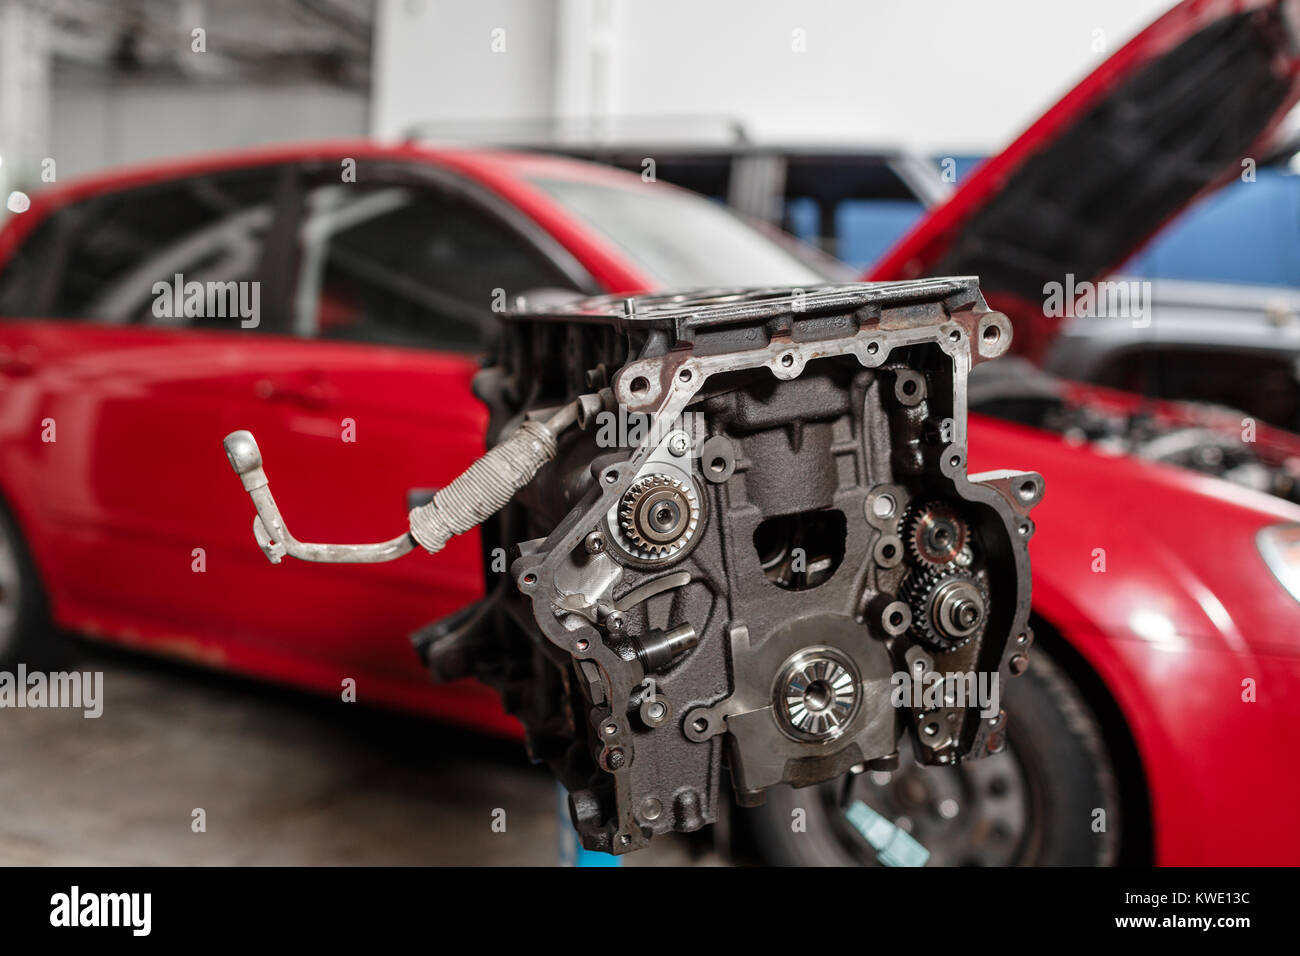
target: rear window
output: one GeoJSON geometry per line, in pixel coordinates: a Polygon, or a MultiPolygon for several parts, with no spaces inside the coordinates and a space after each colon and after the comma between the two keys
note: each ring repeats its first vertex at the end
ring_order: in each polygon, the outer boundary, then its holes
{"type": "Polygon", "coordinates": [[[823,277],[787,251],[715,203],[695,195],[658,183],[623,186],[568,180],[532,179],[533,183],[623,251],[642,270],[663,287],[683,289],[746,286],[798,286],[819,284],[823,277]]]}
{"type": "Polygon", "coordinates": [[[148,320],[154,284],[182,272],[186,279],[240,280],[254,278],[260,266],[264,241],[273,218],[272,196],[283,168],[265,167],[191,177],[142,188],[107,193],[65,206],[51,215],[21,247],[0,278],[0,310],[3,314],[88,319],[117,324],[148,320]]]}
{"type": "Polygon", "coordinates": [[[17,317],[35,317],[41,313],[39,303],[47,297],[44,291],[47,286],[52,286],[51,276],[45,266],[52,258],[57,232],[54,216],[41,221],[15,250],[0,273],[0,316],[17,317]]]}

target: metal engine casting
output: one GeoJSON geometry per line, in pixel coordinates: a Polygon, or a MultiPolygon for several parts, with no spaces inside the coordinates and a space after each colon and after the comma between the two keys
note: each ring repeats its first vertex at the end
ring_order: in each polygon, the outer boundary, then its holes
{"type": "MultiPolygon", "coordinates": [[[[894,707],[900,673],[1019,673],[1027,662],[1030,579],[1026,546],[1044,484],[1037,474],[1002,472],[968,478],[966,471],[966,376],[972,365],[1003,354],[1010,342],[1010,323],[986,307],[973,278],[808,289],[592,300],[509,315],[498,360],[475,383],[493,413],[490,441],[577,400],[580,427],[560,437],[556,457],[494,523],[484,546],[511,548],[510,586],[495,594],[506,653],[476,672],[497,684],[526,725],[534,757],[548,762],[571,793],[571,813],[586,847],[619,853],[645,845],[656,832],[693,830],[717,818],[724,765],[739,803],[756,804],[772,784],[810,785],[848,773],[896,766],[899,735],[910,734],[921,762],[943,764],[1001,749],[1004,716],[981,717],[978,706],[894,707]]],[[[465,642],[431,634],[425,651],[436,673],[446,654],[461,661],[465,642]]]]}

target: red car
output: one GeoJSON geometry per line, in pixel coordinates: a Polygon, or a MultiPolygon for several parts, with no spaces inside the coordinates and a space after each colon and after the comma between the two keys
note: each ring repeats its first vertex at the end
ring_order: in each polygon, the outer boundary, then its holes
{"type": "MultiPolygon", "coordinates": [[[[519,732],[490,691],[471,683],[432,687],[406,635],[480,597],[485,584],[476,534],[453,540],[443,553],[374,566],[268,565],[253,543],[247,501],[225,466],[219,439],[239,427],[258,434],[287,517],[305,540],[382,540],[402,525],[411,500],[453,478],[482,451],[486,414],[468,388],[494,315],[517,295],[727,285],[809,285],[823,281],[812,266],[708,202],[665,185],[569,160],[508,153],[352,142],[293,147],[149,167],[43,192],[0,233],[0,647],[9,657],[30,655],[47,617],[61,629],[332,694],[351,677],[361,701],[406,708],[504,735],[519,732]]],[[[867,801],[912,829],[940,863],[1300,863],[1300,818],[1280,807],[1299,782],[1285,755],[1291,722],[1300,717],[1300,549],[1294,529],[1300,508],[1211,478],[1076,446],[1051,433],[972,415],[970,468],[1032,466],[1049,487],[1032,544],[1037,644],[1033,667],[1008,696],[1009,752],[962,766],[857,778],[867,801]]],[[[781,791],[749,819],[763,855],[782,862],[851,862],[868,857],[819,792],[781,791]],[[807,840],[790,836],[790,806],[808,809],[807,840]]],[[[1069,107],[1082,112],[1202,29],[1197,20],[1136,56],[1119,53],[1111,83],[1069,107]]],[[[1272,35],[1274,4],[1191,4],[1220,12],[1212,27],[1254,8],[1249,27],[1272,35]]],[[[1273,112],[1295,98],[1289,85],[1273,112]]]]}

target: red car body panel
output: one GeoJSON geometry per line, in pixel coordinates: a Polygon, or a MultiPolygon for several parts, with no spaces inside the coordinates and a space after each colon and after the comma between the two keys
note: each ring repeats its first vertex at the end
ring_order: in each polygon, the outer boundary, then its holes
{"type": "Polygon", "coordinates": [[[972,471],[1013,463],[1031,466],[1045,477],[1047,492],[1035,515],[1037,530],[1029,546],[1034,576],[1033,607],[1099,674],[1124,717],[1146,771],[1158,863],[1206,865],[1294,862],[1300,845],[1300,817],[1273,807],[1257,811],[1260,796],[1292,793],[1300,783],[1300,772],[1279,754],[1289,738],[1300,691],[1300,616],[1295,600],[1277,583],[1255,550],[1254,537],[1271,520],[1300,520],[1300,508],[1214,479],[1166,466],[1100,454],[1039,431],[972,415],[969,458],[972,471]],[[1253,681],[1254,700],[1248,703],[1246,680],[1253,681]]]}
{"type": "MultiPolygon", "coordinates": [[[[405,708],[510,737],[520,733],[491,690],[471,682],[431,687],[404,635],[482,595],[483,583],[477,534],[464,535],[437,556],[418,555],[389,565],[341,567],[290,562],[271,568],[253,543],[251,508],[223,461],[218,439],[237,427],[257,433],[287,519],[305,540],[380,540],[403,526],[407,490],[444,485],[482,451],[485,413],[468,389],[476,361],[433,352],[245,334],[102,326],[33,319],[0,321],[0,491],[26,537],[60,625],[98,638],[332,694],[351,677],[361,701],[405,708]],[[355,421],[356,442],[339,440],[342,419],[355,421]],[[57,441],[42,441],[46,421],[57,426],[57,441]]],[[[1284,745],[1300,709],[1300,606],[1274,579],[1255,550],[1256,531],[1275,522],[1300,520],[1300,509],[1213,479],[1074,447],[1052,435],[972,415],[970,433],[971,470],[1014,467],[1042,472],[1048,485],[1031,548],[1035,609],[1104,681],[1140,756],[1151,805],[1155,859],[1166,864],[1272,863],[1300,861],[1300,818],[1278,811],[1300,783],[1284,745]],[[1243,700],[1244,680],[1254,681],[1256,701],[1243,700]]],[[[272,163],[336,163],[343,157],[390,160],[450,170],[495,193],[559,242],[606,292],[627,293],[652,287],[650,278],[612,244],[527,181],[537,173],[639,184],[635,177],[565,160],[484,151],[338,141],[149,166],[38,194],[0,233],[0,270],[39,219],[77,199],[203,172],[272,163]]],[[[875,272],[894,278],[945,233],[961,212],[944,207],[875,272]]],[[[995,188],[997,160],[976,176],[982,190],[995,188]]],[[[1184,15],[1243,4],[1201,3],[1184,15]]],[[[1140,54],[1120,51],[1116,72],[1140,54]]],[[[1049,134],[1059,119],[1034,127],[1049,134]]]]}

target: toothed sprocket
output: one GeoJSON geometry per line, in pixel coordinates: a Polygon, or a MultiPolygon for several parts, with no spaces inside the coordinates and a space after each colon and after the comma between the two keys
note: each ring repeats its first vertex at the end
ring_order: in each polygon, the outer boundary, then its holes
{"type": "Polygon", "coordinates": [[[914,509],[907,520],[905,527],[905,540],[907,549],[913,560],[922,566],[943,567],[954,561],[965,546],[969,536],[966,522],[951,506],[941,501],[931,501],[914,509]]]}
{"type": "Polygon", "coordinates": [[[624,537],[624,543],[632,553],[643,560],[658,562],[668,560],[686,548],[699,528],[701,512],[699,496],[692,483],[658,472],[639,479],[625,493],[619,505],[619,527],[624,537]]]}
{"type": "Polygon", "coordinates": [[[956,564],[917,568],[911,572],[900,591],[900,598],[907,602],[912,612],[911,637],[935,651],[953,650],[982,635],[987,622],[990,596],[983,580],[956,564]]]}

